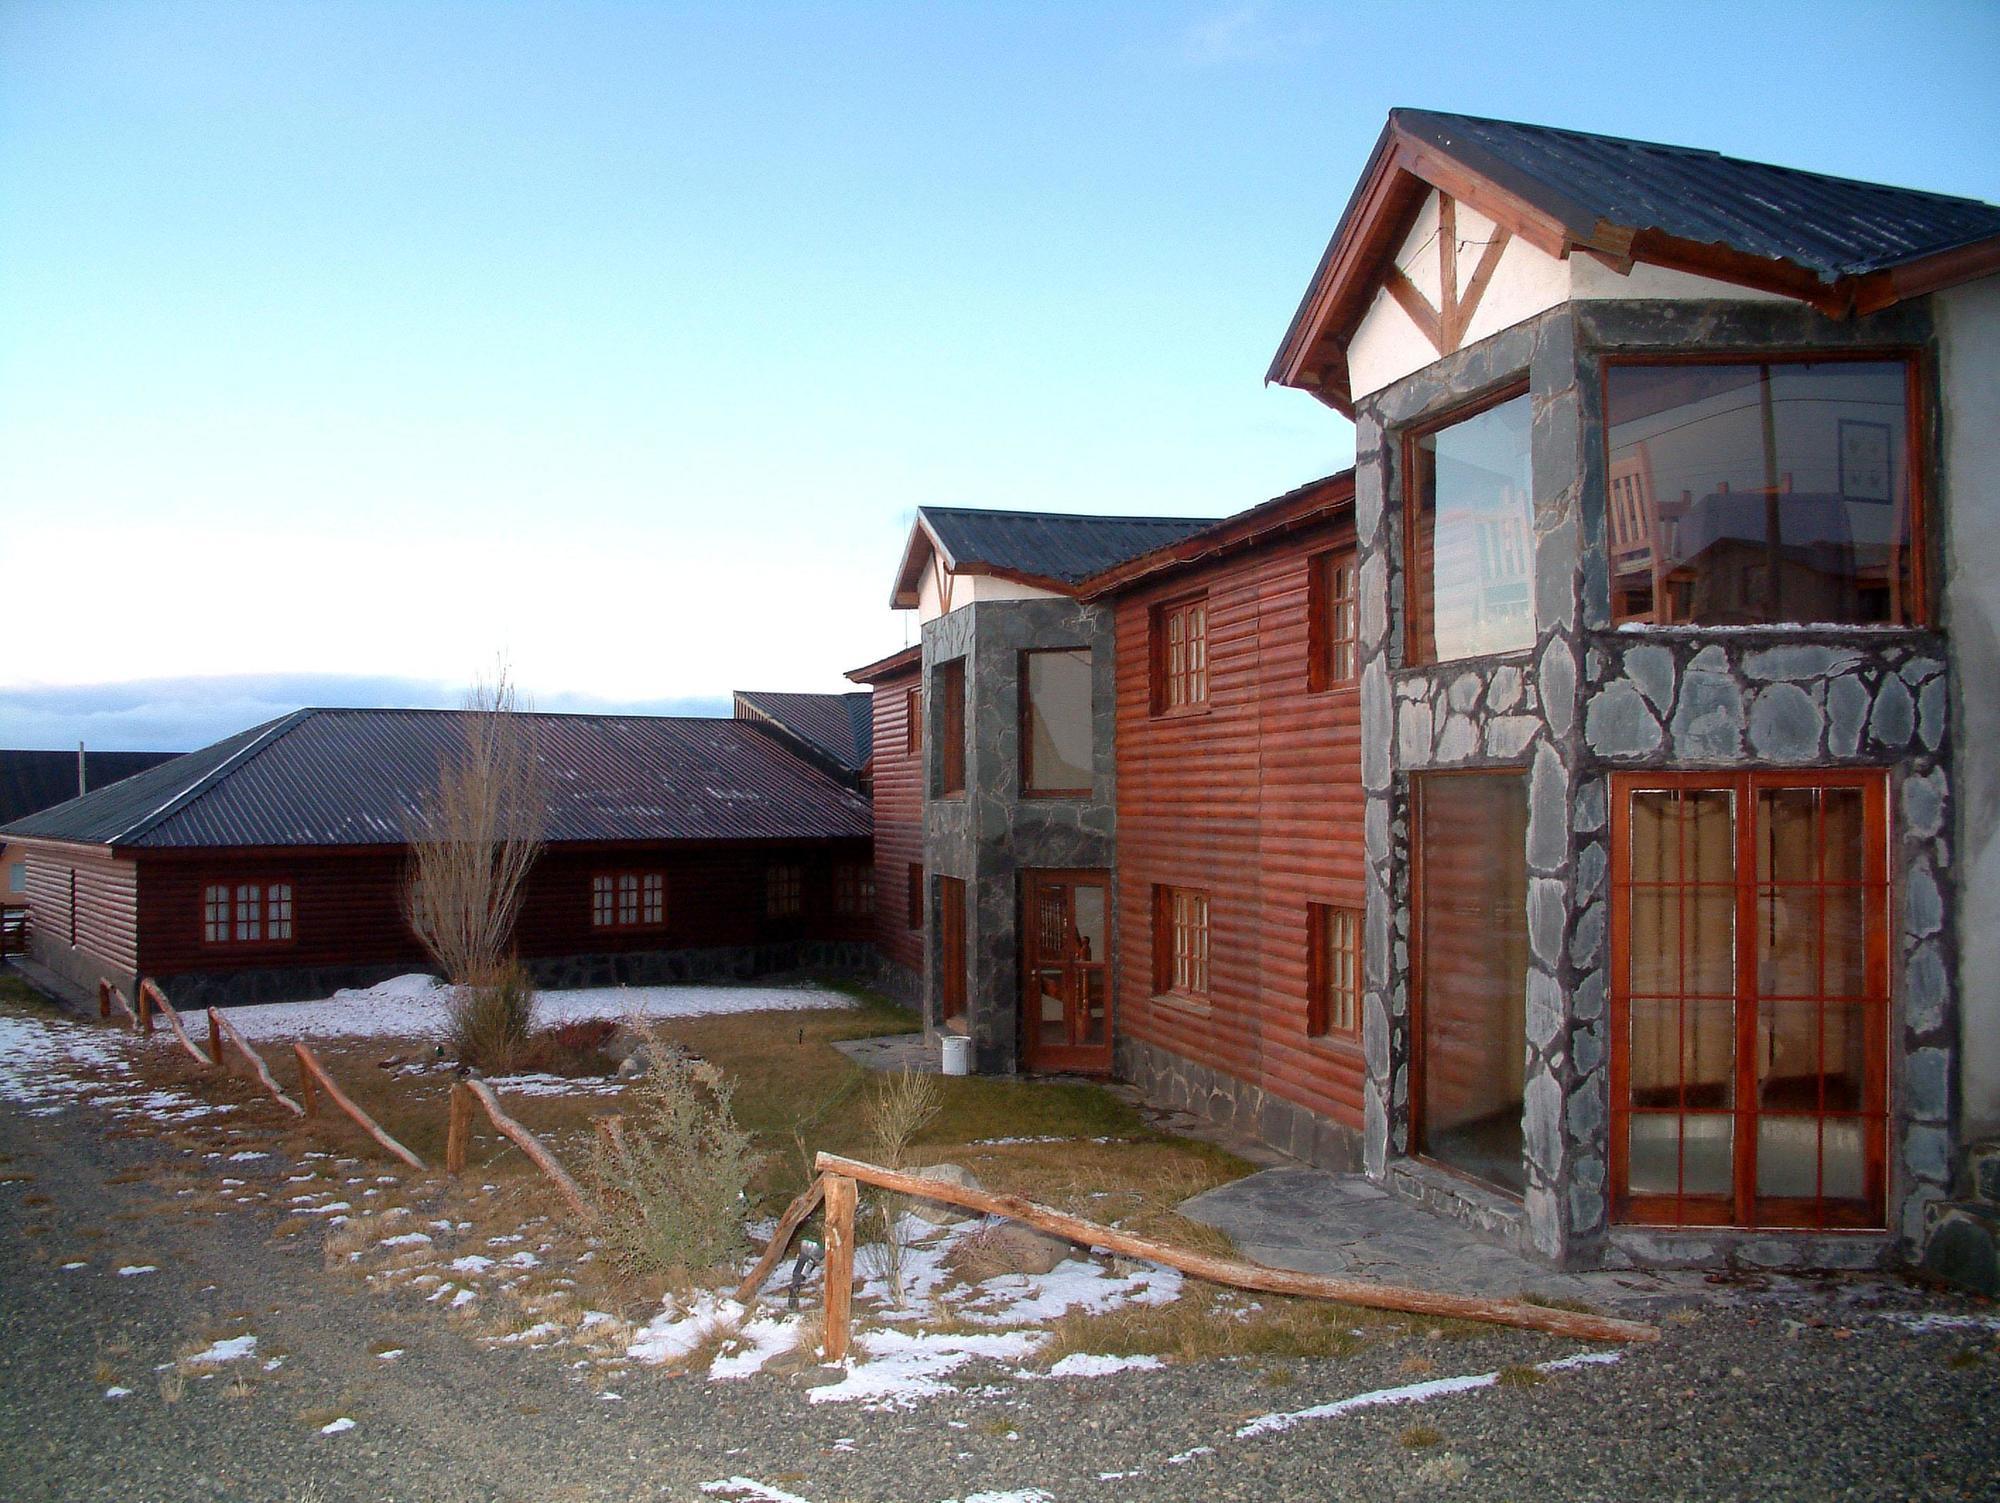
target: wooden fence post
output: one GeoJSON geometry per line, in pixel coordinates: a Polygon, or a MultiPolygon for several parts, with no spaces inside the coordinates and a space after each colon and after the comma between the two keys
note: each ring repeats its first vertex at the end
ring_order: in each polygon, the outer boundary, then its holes
{"type": "Polygon", "coordinates": [[[101,1019],[109,1019],[111,1015],[110,984],[107,980],[100,979],[97,984],[97,992],[100,1015],[101,1019]]]}
{"type": "Polygon", "coordinates": [[[824,1176],[825,1241],[823,1328],[824,1332],[823,1359],[829,1363],[841,1363],[849,1356],[857,1184],[853,1178],[831,1172],[824,1176]]]}
{"type": "Polygon", "coordinates": [[[454,1084],[449,1095],[449,1110],[445,1167],[448,1174],[456,1176],[464,1170],[475,1102],[472,1093],[462,1081],[454,1084]]]}
{"type": "Polygon", "coordinates": [[[207,1009],[207,1017],[211,1059],[218,1068],[227,1069],[223,1051],[224,1041],[220,1026],[216,1007],[212,1004],[207,1009]]]}
{"type": "Polygon", "coordinates": [[[136,1024],[142,1035],[149,1037],[153,1031],[152,1004],[146,989],[142,983],[138,990],[136,1024]]]}
{"type": "Polygon", "coordinates": [[[295,1043],[294,1048],[298,1059],[300,1070],[300,1095],[304,1116],[310,1120],[316,1115],[316,1088],[312,1071],[309,1066],[305,1046],[295,1043]]]}

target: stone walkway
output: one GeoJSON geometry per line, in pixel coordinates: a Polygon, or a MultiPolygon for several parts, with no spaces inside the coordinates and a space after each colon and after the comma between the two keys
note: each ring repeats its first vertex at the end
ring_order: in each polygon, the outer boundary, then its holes
{"type": "Polygon", "coordinates": [[[1702,1273],[1682,1270],[1567,1273],[1483,1239],[1457,1223],[1392,1194],[1359,1174],[1336,1174],[1300,1166],[1269,1169],[1196,1196],[1178,1207],[1183,1215],[1228,1233],[1245,1258],[1267,1266],[1494,1298],[1532,1297],[1580,1302],[1595,1308],[1642,1312],[1702,1295],[1709,1287],[1702,1273]]]}

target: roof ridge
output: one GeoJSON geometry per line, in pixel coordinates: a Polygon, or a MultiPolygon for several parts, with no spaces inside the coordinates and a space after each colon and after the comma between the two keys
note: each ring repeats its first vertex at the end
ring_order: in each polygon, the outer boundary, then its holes
{"type": "Polygon", "coordinates": [[[218,785],[224,774],[236,770],[319,711],[312,708],[300,708],[268,723],[247,743],[152,811],[104,842],[109,847],[151,832],[166,819],[192,805],[218,785]]]}
{"type": "Polygon", "coordinates": [[[1201,516],[1135,515],[1091,513],[1072,513],[1038,510],[984,507],[950,506],[924,504],[917,508],[919,513],[947,513],[957,515],[1017,517],[1060,521],[1149,523],[1154,524],[1206,523],[1221,519],[1201,516]]]}
{"type": "Polygon", "coordinates": [[[1398,107],[1391,110],[1391,116],[1424,116],[1434,120],[1457,120],[1601,142],[1682,156],[1722,161],[1852,187],[1910,195],[1942,202],[1997,207],[1987,200],[1789,165],[1725,152],[1715,148],[1692,146],[1532,122],[1410,107],[1398,107]]]}

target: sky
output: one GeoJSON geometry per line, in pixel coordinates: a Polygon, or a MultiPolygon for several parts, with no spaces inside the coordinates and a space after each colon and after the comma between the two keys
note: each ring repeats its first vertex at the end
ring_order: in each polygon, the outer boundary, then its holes
{"type": "Polygon", "coordinates": [[[0,22],[0,746],[187,749],[303,704],[450,704],[500,656],[539,708],[722,713],[729,689],[844,690],[843,671],[905,646],[915,624],[886,601],[915,507],[924,503],[1167,515],[1226,515],[1351,462],[1350,425],[1301,393],[1263,385],[1264,370],[1392,106],[1430,107],[1694,145],[1789,165],[2000,201],[2000,4],[1604,5],[1576,11],[1437,4],[724,5],[6,1],[0,22]]]}

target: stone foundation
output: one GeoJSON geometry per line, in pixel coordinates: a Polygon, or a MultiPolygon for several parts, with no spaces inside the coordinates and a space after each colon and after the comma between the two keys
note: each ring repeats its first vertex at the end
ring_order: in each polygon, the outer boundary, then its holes
{"type": "Polygon", "coordinates": [[[1298,1160],[1334,1172],[1356,1172],[1361,1166],[1361,1141],[1358,1132],[1276,1096],[1263,1089],[1139,1040],[1120,1039],[1115,1050],[1115,1072],[1153,1102],[1206,1117],[1219,1125],[1254,1138],[1298,1160]]]}

